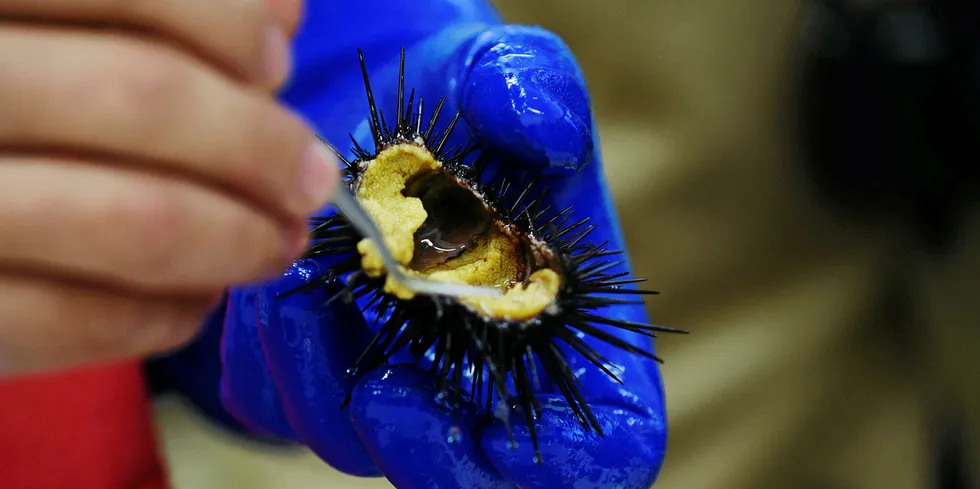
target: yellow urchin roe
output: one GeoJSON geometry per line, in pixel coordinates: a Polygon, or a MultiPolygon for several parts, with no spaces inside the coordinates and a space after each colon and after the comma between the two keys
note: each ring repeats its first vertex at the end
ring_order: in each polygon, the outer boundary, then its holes
{"type": "Polygon", "coordinates": [[[517,321],[531,319],[540,314],[554,302],[560,287],[560,277],[556,272],[550,269],[541,269],[532,273],[526,285],[519,283],[499,297],[480,297],[468,298],[463,301],[472,306],[485,315],[497,318],[504,318],[517,321]]]}
{"type": "MultiPolygon", "coordinates": [[[[443,170],[441,165],[428,150],[413,144],[401,144],[382,150],[375,159],[367,163],[357,188],[357,195],[363,206],[376,222],[395,259],[405,267],[405,273],[443,282],[498,287],[505,290],[504,296],[466,298],[461,301],[490,317],[514,320],[530,319],[542,313],[556,298],[560,285],[560,277],[555,271],[548,269],[537,270],[522,284],[526,271],[524,249],[518,238],[503,232],[495,226],[476,237],[475,244],[458,255],[438,263],[421,266],[412,261],[416,246],[416,233],[429,217],[421,198],[405,195],[405,189],[415,177],[443,170]]],[[[358,245],[364,271],[370,276],[379,277],[385,274],[383,262],[373,243],[364,238],[358,245]]],[[[399,284],[389,276],[385,283],[385,291],[402,299],[412,299],[415,294],[399,284]]],[[[443,211],[451,213],[455,210],[450,208],[443,211]]]]}
{"type": "MultiPolygon", "coordinates": [[[[409,179],[416,175],[443,168],[441,163],[435,160],[428,150],[414,145],[402,144],[384,150],[377,155],[376,159],[368,163],[357,189],[357,197],[365,211],[371,215],[385,239],[386,244],[397,262],[407,265],[411,261],[414,250],[414,233],[425,221],[427,214],[419,198],[405,196],[403,192],[409,179]]],[[[381,276],[384,272],[384,265],[380,255],[370,240],[365,239],[358,243],[358,249],[362,257],[362,267],[371,276],[381,276]]]]}

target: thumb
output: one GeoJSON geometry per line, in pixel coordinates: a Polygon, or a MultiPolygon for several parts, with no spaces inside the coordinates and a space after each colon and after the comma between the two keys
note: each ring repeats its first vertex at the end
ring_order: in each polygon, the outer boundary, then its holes
{"type": "Polygon", "coordinates": [[[563,173],[578,171],[592,158],[594,148],[590,100],[582,72],[567,45],[557,35],[537,27],[504,25],[489,29],[477,37],[467,53],[460,102],[464,117],[478,139],[509,161],[540,171],[563,173]]]}

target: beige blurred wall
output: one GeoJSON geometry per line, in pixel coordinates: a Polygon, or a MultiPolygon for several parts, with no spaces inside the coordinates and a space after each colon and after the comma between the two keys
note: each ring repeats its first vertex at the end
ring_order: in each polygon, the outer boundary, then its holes
{"type": "Polygon", "coordinates": [[[394,487],[384,479],[366,479],[347,476],[332,469],[306,449],[294,448],[286,449],[250,442],[217,427],[191,409],[181,400],[167,396],[156,403],[156,408],[161,446],[169,467],[173,489],[295,489],[318,488],[343,489],[389,489],[394,487]]]}
{"type": "MultiPolygon", "coordinates": [[[[980,267],[976,254],[962,251],[941,267],[901,253],[908,241],[900,227],[889,223],[849,224],[821,207],[793,162],[785,104],[800,0],[618,0],[496,0],[502,12],[513,22],[540,24],[561,34],[580,58],[593,94],[608,177],[616,197],[636,271],[664,293],[651,301],[650,312],[655,322],[691,329],[691,336],[663,338],[658,344],[667,388],[670,433],[667,460],[657,487],[672,489],[918,489],[926,486],[927,461],[921,400],[924,381],[914,360],[897,342],[893,319],[883,314],[887,293],[900,288],[923,300],[915,310],[926,322],[945,325],[931,342],[950,365],[945,373],[972,366],[972,345],[955,326],[977,313],[977,302],[967,290],[980,267]],[[919,265],[898,279],[889,270],[908,261],[919,265]]],[[[341,477],[307,453],[281,454],[226,439],[171,401],[159,406],[164,444],[175,471],[177,489],[311,487],[390,487],[384,482],[341,477]]],[[[946,375],[952,397],[974,392],[962,376],[946,375]]],[[[980,244],[980,223],[972,240],[980,244]]]]}

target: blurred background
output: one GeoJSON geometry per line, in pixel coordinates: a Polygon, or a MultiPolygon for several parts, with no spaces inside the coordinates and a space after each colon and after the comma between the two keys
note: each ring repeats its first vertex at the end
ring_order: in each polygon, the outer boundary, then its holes
{"type": "MultiPolygon", "coordinates": [[[[613,4],[588,0],[498,0],[494,2],[510,22],[541,25],[563,36],[580,59],[593,95],[606,171],[621,215],[636,272],[663,293],[649,302],[653,321],[693,331],[690,336],[662,338],[657,344],[667,391],[670,434],[667,458],[657,486],[669,489],[761,488],[828,489],[917,489],[935,486],[933,466],[962,456],[962,450],[943,460],[944,448],[980,440],[980,370],[973,356],[980,344],[977,279],[980,274],[980,213],[967,205],[941,247],[925,248],[921,221],[935,220],[841,198],[833,191],[834,176],[816,179],[801,155],[795,116],[805,38],[824,17],[801,0],[618,0],[613,4]]],[[[278,451],[244,442],[214,428],[175,399],[162,399],[157,405],[162,437],[177,489],[314,487],[349,488],[391,487],[385,481],[342,477],[304,450],[278,451]]],[[[892,161],[871,157],[868,161],[887,167],[892,161]]],[[[901,192],[889,202],[914,201],[901,192]]],[[[847,170],[848,158],[830,158],[847,170]]],[[[963,158],[976,167],[976,153],[963,158]]],[[[865,0],[862,9],[883,3],[865,0]]]]}

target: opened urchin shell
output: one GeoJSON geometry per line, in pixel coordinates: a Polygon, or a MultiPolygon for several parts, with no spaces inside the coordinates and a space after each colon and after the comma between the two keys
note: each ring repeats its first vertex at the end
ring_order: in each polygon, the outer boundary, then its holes
{"type": "Polygon", "coordinates": [[[610,332],[617,329],[654,337],[656,332],[685,332],[681,330],[605,317],[600,310],[605,307],[624,304],[642,304],[641,296],[657,293],[632,287],[646,279],[630,278],[627,273],[607,272],[623,263],[614,258],[622,252],[588,240],[594,228],[587,219],[573,221],[573,207],[556,210],[542,204],[548,189],[534,177],[498,169],[490,175],[492,152],[480,151],[477,141],[463,147],[446,148],[447,142],[461,115],[457,112],[441,135],[435,131],[445,100],[440,99],[427,121],[424,117],[424,101],[411,92],[406,101],[404,83],[405,50],[401,52],[395,125],[390,128],[376,105],[363,55],[358,52],[367,95],[373,150],[365,149],[352,137],[352,160],[331,147],[345,166],[344,183],[354,189],[366,165],[385,149],[404,143],[427,149],[461,185],[478,195],[492,214],[529,242],[543,245],[551,267],[560,274],[561,284],[552,305],[534,318],[517,321],[489,317],[451,297],[419,296],[406,300],[385,292],[383,277],[372,277],[364,273],[357,245],[363,238],[340,214],[312,218],[311,245],[306,257],[330,262],[329,272],[308,282],[303,288],[316,287],[335,280],[346,280],[346,288],[331,300],[360,300],[366,309],[373,308],[379,320],[376,336],[349,371],[356,376],[387,363],[396,352],[408,350],[417,361],[430,353],[432,372],[441,378],[444,393],[452,391],[458,407],[465,371],[473,377],[469,398],[486,404],[487,414],[502,417],[499,406],[520,410],[528,426],[536,457],[540,461],[534,418],[543,415],[534,394],[539,381],[534,358],[570,405],[584,429],[603,433],[560,346],[562,342],[619,383],[607,360],[585,340],[580,332],[630,353],[661,361],[649,352],[635,346],[610,332]],[[514,384],[510,393],[508,379],[514,384]]]}

